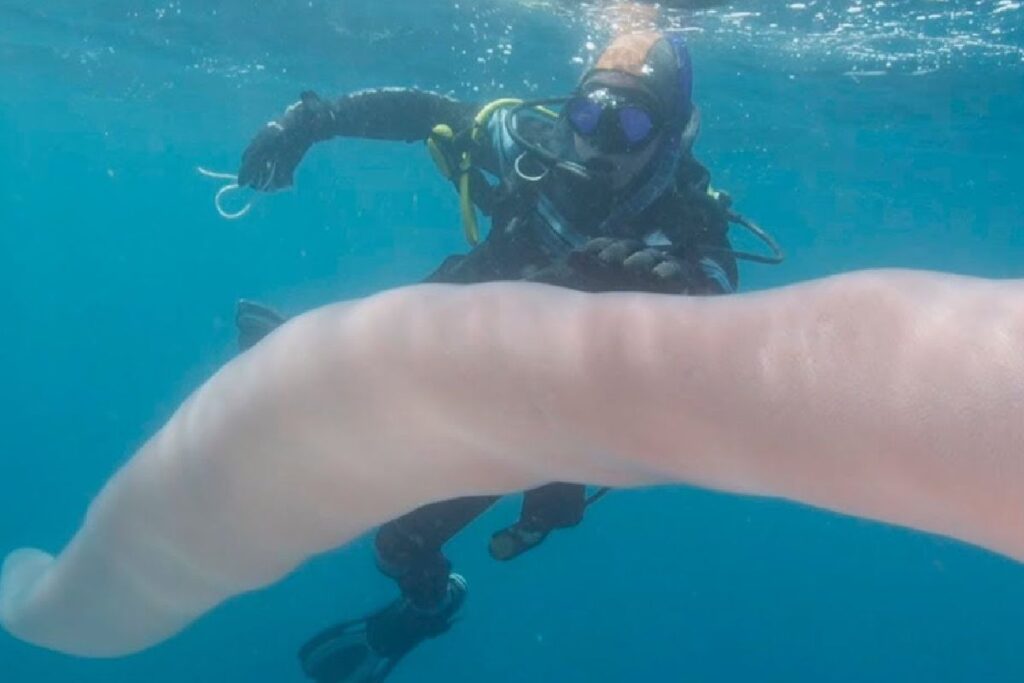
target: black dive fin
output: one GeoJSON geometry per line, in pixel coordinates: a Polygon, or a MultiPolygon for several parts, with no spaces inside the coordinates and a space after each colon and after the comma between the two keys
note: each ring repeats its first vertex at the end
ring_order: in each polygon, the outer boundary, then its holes
{"type": "Polygon", "coordinates": [[[246,351],[286,321],[284,316],[270,308],[249,300],[242,299],[237,302],[235,320],[238,333],[238,344],[241,351],[246,351]]]}

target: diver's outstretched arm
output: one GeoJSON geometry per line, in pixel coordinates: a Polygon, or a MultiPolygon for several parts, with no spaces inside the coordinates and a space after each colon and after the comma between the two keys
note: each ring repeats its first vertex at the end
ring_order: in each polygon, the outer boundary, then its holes
{"type": "Polygon", "coordinates": [[[314,104],[313,93],[304,93],[301,100],[288,109],[281,121],[282,127],[291,125],[304,128],[303,134],[317,142],[341,136],[412,142],[426,140],[435,125],[444,124],[457,131],[469,127],[480,106],[475,103],[467,103],[439,93],[411,88],[394,87],[364,90],[344,95],[329,103],[321,101],[322,108],[314,104]],[[303,112],[306,107],[311,111],[303,112]]]}
{"type": "Polygon", "coordinates": [[[36,550],[17,550],[6,559],[0,579],[0,622],[19,638],[65,652],[94,656],[121,655],[153,645],[234,594],[273,583],[308,558],[424,503],[455,497],[519,491],[554,480],[624,487],[677,481],[738,493],[781,497],[823,508],[952,536],[1024,561],[1024,284],[901,270],[852,274],[761,293],[711,298],[626,294],[593,295],[520,282],[473,286],[422,285],[319,309],[290,321],[208,380],[104,487],[72,541],[56,558],[36,550]]]}
{"type": "Polygon", "coordinates": [[[351,137],[412,142],[426,140],[435,125],[445,124],[458,131],[469,127],[479,107],[438,93],[409,88],[380,88],[346,94],[333,101],[325,101],[312,92],[304,92],[300,100],[289,107],[279,119],[269,122],[253,139],[243,154],[238,174],[238,184],[265,191],[281,189],[292,185],[294,171],[304,155],[313,144],[337,137],[351,137]]]}

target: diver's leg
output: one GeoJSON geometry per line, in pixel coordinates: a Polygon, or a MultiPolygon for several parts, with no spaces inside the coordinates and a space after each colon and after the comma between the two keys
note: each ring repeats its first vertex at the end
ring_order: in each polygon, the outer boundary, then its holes
{"type": "Polygon", "coordinates": [[[375,542],[378,564],[381,570],[396,580],[403,594],[399,598],[365,618],[335,625],[314,636],[300,649],[299,658],[304,672],[319,683],[373,683],[384,680],[400,659],[422,642],[446,632],[465,598],[467,587],[461,576],[451,573],[451,565],[441,551],[446,542],[496,501],[497,497],[487,496],[454,499],[421,507],[383,526],[378,533],[375,542]]]}
{"type": "Polygon", "coordinates": [[[441,551],[444,545],[461,530],[496,502],[497,497],[489,496],[461,498],[430,504],[417,509],[381,527],[376,536],[375,545],[378,565],[382,571],[396,580],[404,596],[420,609],[430,609],[443,601],[451,566],[441,551]]]}
{"type": "Polygon", "coordinates": [[[571,527],[581,523],[587,503],[586,487],[578,484],[552,483],[526,492],[519,521],[512,525],[493,534],[489,548],[491,556],[499,560],[510,560],[540,544],[552,529],[571,527]]]}
{"type": "Polygon", "coordinates": [[[439,636],[449,629],[466,596],[466,586],[461,576],[452,573],[448,580],[447,596],[444,603],[433,611],[423,611],[411,606],[406,598],[400,598],[365,618],[340,623],[326,629],[309,640],[299,651],[299,660],[305,674],[319,683],[379,683],[386,678],[402,658],[425,640],[439,636]]]}

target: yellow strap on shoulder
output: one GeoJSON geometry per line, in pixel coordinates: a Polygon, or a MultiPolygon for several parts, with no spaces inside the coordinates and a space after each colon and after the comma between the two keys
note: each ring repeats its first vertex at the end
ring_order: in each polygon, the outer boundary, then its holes
{"type": "Polygon", "coordinates": [[[522,104],[524,100],[513,98],[499,98],[487,104],[478,112],[474,118],[471,134],[473,142],[478,142],[480,133],[486,126],[490,119],[498,109],[505,107],[513,107],[522,104]]]}
{"type": "Polygon", "coordinates": [[[481,136],[492,116],[501,108],[518,106],[523,100],[511,98],[501,98],[486,104],[475,116],[469,133],[470,143],[458,156],[458,168],[452,168],[455,135],[450,127],[444,124],[436,125],[427,140],[428,150],[441,173],[447,178],[456,181],[459,197],[460,211],[464,235],[470,246],[476,246],[480,240],[478,219],[471,192],[470,172],[473,168],[472,150],[481,140],[481,136]]]}
{"type": "Polygon", "coordinates": [[[454,141],[454,133],[448,124],[437,124],[432,130],[426,142],[429,153],[440,173],[446,178],[450,180],[454,179],[456,170],[452,166],[451,154],[454,141]]]}
{"type": "Polygon", "coordinates": [[[464,172],[459,178],[459,199],[460,211],[463,227],[464,236],[470,246],[476,246],[479,242],[479,227],[475,207],[471,199],[470,184],[470,175],[464,172]]]}
{"type": "MultiPolygon", "coordinates": [[[[471,173],[473,166],[472,152],[475,146],[481,142],[481,137],[493,115],[500,109],[514,107],[522,104],[524,100],[513,98],[501,98],[488,103],[475,115],[469,133],[469,144],[460,152],[456,151],[455,135],[450,126],[443,124],[435,125],[427,139],[427,147],[436,166],[443,175],[457,184],[464,235],[471,247],[479,244],[479,225],[471,190],[471,173]],[[452,167],[457,160],[457,168],[452,167]]],[[[554,118],[558,115],[545,108],[538,108],[541,112],[554,118]]]]}

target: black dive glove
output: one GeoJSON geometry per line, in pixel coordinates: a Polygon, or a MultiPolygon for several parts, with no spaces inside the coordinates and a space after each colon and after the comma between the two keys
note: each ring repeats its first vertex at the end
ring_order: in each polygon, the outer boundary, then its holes
{"type": "Polygon", "coordinates": [[[245,150],[238,173],[238,184],[262,191],[271,191],[286,188],[293,184],[293,173],[306,152],[313,143],[325,137],[334,118],[330,104],[323,101],[314,92],[303,92],[299,102],[289,107],[280,121],[271,122],[258,133],[245,150]]]}
{"type": "Polygon", "coordinates": [[[567,259],[567,266],[590,282],[589,291],[611,291],[622,290],[661,293],[686,293],[695,280],[692,268],[665,250],[650,247],[638,240],[601,237],[590,240],[582,247],[570,253],[567,259]]]}

